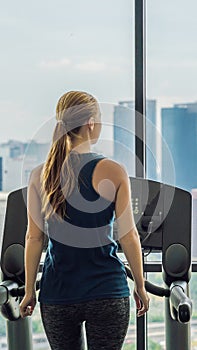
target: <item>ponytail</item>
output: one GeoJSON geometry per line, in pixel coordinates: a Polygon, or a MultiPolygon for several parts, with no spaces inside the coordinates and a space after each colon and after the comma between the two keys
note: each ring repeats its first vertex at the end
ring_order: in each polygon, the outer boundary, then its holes
{"type": "Polygon", "coordinates": [[[80,127],[92,116],[96,114],[98,106],[94,97],[86,93],[72,91],[60,97],[56,110],[56,116],[58,121],[62,121],[56,124],[53,135],[52,144],[42,170],[41,177],[41,191],[42,207],[41,211],[44,215],[46,220],[55,214],[58,219],[59,220],[63,219],[66,214],[66,204],[65,199],[70,195],[74,188],[77,180],[75,174],[72,163],[72,158],[69,156],[72,149],[72,139],[81,138],[79,134],[80,127]],[[71,123],[68,130],[67,123],[71,123]]]}

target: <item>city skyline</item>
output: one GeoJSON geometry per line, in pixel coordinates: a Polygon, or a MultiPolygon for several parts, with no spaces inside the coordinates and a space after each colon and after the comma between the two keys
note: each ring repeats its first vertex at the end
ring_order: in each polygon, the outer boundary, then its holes
{"type": "MultiPolygon", "coordinates": [[[[147,100],[146,123],[146,178],[180,187],[190,191],[197,186],[196,177],[197,165],[193,160],[197,151],[197,102],[190,103],[176,104],[173,107],[163,108],[159,112],[161,120],[158,120],[157,100],[147,100]],[[190,179],[187,179],[187,172],[191,170],[191,174],[190,179]],[[189,143],[190,145],[189,149],[185,146],[189,143]],[[187,126],[188,133],[184,134],[187,126]],[[161,129],[159,129],[158,124],[160,125],[161,129]]],[[[97,143],[92,148],[93,152],[101,153],[125,165],[129,175],[135,177],[135,118],[134,101],[119,101],[119,105],[113,106],[113,122],[103,123],[101,135],[97,143]]],[[[6,143],[0,143],[0,189],[5,189],[9,191],[17,186],[19,187],[27,185],[29,175],[32,169],[44,162],[50,147],[51,140],[48,134],[48,142],[40,142],[33,140],[26,142],[10,140],[6,143]],[[15,177],[11,176],[14,171],[15,177]]],[[[46,136],[46,128],[43,124],[43,130],[40,130],[40,134],[44,131],[46,136]]],[[[53,123],[49,125],[49,130],[53,123]]],[[[108,114],[109,110],[104,113],[108,114]]]]}

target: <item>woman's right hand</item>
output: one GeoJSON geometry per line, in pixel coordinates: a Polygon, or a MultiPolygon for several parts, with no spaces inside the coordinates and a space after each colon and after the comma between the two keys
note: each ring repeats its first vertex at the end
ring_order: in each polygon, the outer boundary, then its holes
{"type": "Polygon", "coordinates": [[[30,294],[25,294],[25,295],[22,300],[20,304],[20,314],[22,318],[24,318],[28,316],[31,316],[33,312],[36,305],[36,292],[33,292],[33,293],[29,295],[30,294]]]}
{"type": "Polygon", "coordinates": [[[146,291],[145,287],[143,287],[139,289],[135,288],[133,292],[134,299],[136,304],[136,307],[138,311],[137,313],[137,317],[139,317],[143,315],[148,311],[149,307],[149,303],[150,299],[146,291]]]}

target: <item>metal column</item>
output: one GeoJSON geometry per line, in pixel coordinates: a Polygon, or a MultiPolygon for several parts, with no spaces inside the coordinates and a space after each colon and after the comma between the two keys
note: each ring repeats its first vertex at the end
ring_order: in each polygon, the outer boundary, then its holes
{"type": "MultiPolygon", "coordinates": [[[[146,156],[145,147],[145,117],[146,95],[146,57],[145,34],[145,0],[135,0],[135,138],[136,172],[136,176],[144,178],[145,176],[146,163],[145,154],[146,156]]],[[[139,318],[136,317],[137,337],[136,344],[137,342],[137,350],[147,350],[147,317],[146,315],[139,318]]]]}
{"type": "Polygon", "coordinates": [[[141,177],[145,178],[146,163],[145,154],[146,156],[145,147],[145,123],[146,101],[146,61],[145,38],[145,0],[136,0],[135,3],[135,112],[135,143],[136,165],[136,177],[141,177]]]}
{"type": "Polygon", "coordinates": [[[165,334],[166,346],[166,350],[180,350],[178,349],[190,350],[191,348],[190,333],[190,323],[184,324],[178,322],[172,319],[170,312],[169,298],[165,298],[165,334]]]}
{"type": "Polygon", "coordinates": [[[21,318],[16,321],[13,321],[7,320],[7,331],[8,349],[11,350],[19,350],[23,349],[28,350],[33,350],[32,337],[32,328],[31,319],[32,318],[28,317],[23,319],[21,318]]]}

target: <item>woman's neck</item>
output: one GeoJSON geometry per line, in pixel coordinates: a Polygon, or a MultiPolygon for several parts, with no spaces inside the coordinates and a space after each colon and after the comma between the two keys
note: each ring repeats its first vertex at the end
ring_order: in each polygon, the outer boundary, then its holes
{"type": "Polygon", "coordinates": [[[85,142],[77,143],[73,143],[72,148],[72,150],[77,152],[80,153],[90,153],[91,151],[90,143],[87,141],[85,142]]]}

